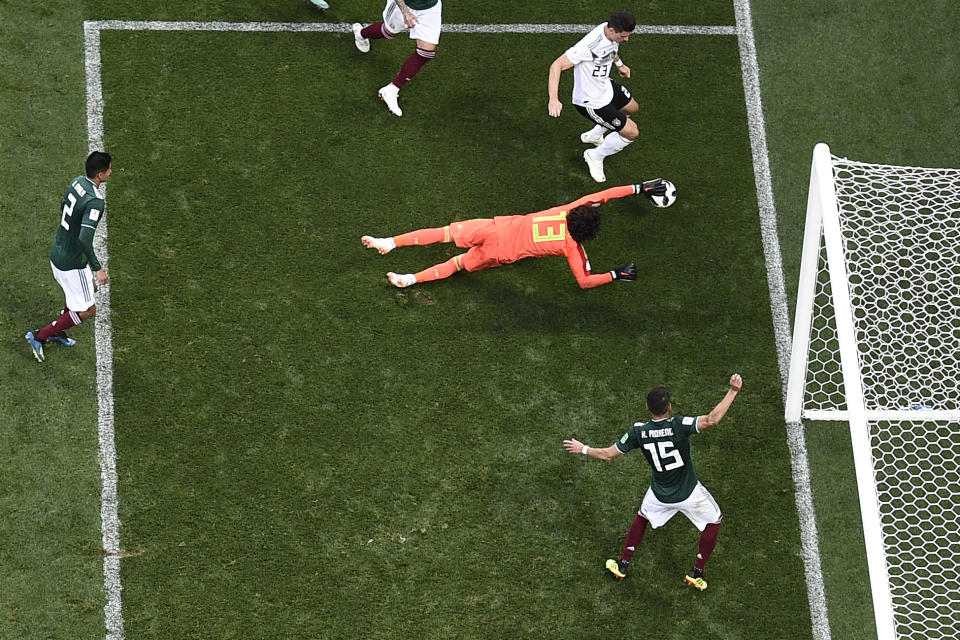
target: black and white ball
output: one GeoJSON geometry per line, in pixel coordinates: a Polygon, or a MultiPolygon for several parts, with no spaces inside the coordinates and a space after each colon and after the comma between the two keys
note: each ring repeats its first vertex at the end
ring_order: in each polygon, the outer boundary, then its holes
{"type": "Polygon", "coordinates": [[[663,183],[666,189],[663,195],[653,195],[649,196],[650,201],[657,207],[662,208],[666,208],[672,205],[677,200],[677,191],[675,185],[671,182],[667,180],[663,180],[663,183]]]}

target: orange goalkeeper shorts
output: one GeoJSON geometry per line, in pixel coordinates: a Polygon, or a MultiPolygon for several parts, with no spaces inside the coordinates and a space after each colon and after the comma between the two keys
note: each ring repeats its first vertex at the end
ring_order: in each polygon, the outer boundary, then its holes
{"type": "Polygon", "coordinates": [[[470,249],[463,256],[461,260],[464,269],[469,272],[498,267],[501,263],[498,258],[499,248],[499,242],[494,221],[490,219],[474,219],[465,221],[450,223],[450,230],[451,238],[458,247],[470,249]]]}

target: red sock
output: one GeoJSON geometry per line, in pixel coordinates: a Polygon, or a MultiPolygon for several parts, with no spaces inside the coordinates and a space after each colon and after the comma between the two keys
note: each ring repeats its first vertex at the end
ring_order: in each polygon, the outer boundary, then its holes
{"type": "Polygon", "coordinates": [[[382,22],[378,22],[369,25],[361,30],[360,34],[363,38],[370,39],[392,39],[394,36],[387,33],[382,22]]]}
{"type": "Polygon", "coordinates": [[[699,539],[699,551],[694,566],[697,569],[702,570],[713,551],[716,544],[719,531],[720,523],[711,523],[706,526],[699,539]]]}
{"type": "Polygon", "coordinates": [[[399,72],[391,82],[400,89],[421,70],[420,69],[436,55],[436,51],[428,51],[418,48],[415,52],[409,56],[402,66],[399,72]]]}
{"type": "Polygon", "coordinates": [[[420,245],[426,245],[441,242],[451,242],[449,226],[425,229],[418,230],[395,236],[394,240],[397,247],[420,245]]]}
{"type": "Polygon", "coordinates": [[[648,520],[638,513],[627,534],[623,547],[621,555],[621,559],[629,563],[644,535],[648,520]]]}
{"type": "Polygon", "coordinates": [[[416,280],[419,283],[432,281],[446,278],[463,269],[461,261],[462,255],[458,255],[445,262],[426,269],[415,274],[416,280]]]}
{"type": "Polygon", "coordinates": [[[67,309],[63,309],[58,319],[49,324],[36,333],[36,338],[42,342],[45,341],[55,334],[65,331],[81,323],[79,316],[74,312],[67,309]]]}

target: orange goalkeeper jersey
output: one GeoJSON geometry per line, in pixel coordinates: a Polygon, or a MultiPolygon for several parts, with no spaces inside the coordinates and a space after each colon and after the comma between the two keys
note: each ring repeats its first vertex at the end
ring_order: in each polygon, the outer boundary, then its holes
{"type": "Polygon", "coordinates": [[[498,239],[497,259],[504,264],[531,257],[565,256],[581,288],[590,288],[609,283],[613,278],[610,273],[592,274],[588,258],[582,246],[567,234],[566,220],[567,212],[581,205],[600,205],[610,200],[641,193],[636,185],[625,185],[584,196],[571,203],[524,215],[498,216],[494,218],[498,239]]]}

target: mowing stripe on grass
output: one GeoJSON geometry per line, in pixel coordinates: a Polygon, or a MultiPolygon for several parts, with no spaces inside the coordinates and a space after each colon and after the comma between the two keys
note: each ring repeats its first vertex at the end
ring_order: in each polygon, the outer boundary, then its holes
{"type": "MultiPolygon", "coordinates": [[[[760,90],[758,65],[749,4],[747,0],[735,0],[735,5],[742,72],[758,200],[762,241],[765,259],[777,354],[783,393],[785,398],[791,348],[791,335],[770,170],[760,90]]],[[[830,640],[830,632],[810,479],[810,471],[803,427],[798,423],[787,423],[786,428],[798,514],[801,528],[801,542],[811,616],[813,637],[817,640],[830,640]]]]}
{"type": "MultiPolygon", "coordinates": [[[[122,640],[124,636],[121,595],[119,526],[115,438],[114,428],[113,364],[112,331],[109,286],[103,286],[97,292],[97,313],[95,317],[95,336],[97,379],[99,457],[102,483],[101,504],[102,540],[104,552],[104,583],[106,598],[104,609],[107,640],[122,640]]],[[[101,72],[100,31],[85,22],[85,63],[87,95],[87,126],[90,151],[103,150],[103,106],[101,72]]],[[[101,221],[94,242],[96,251],[105,270],[110,260],[107,249],[108,222],[105,216],[101,221]]],[[[101,188],[106,199],[105,184],[101,188]]]]}
{"type": "MultiPolygon", "coordinates": [[[[761,232],[765,257],[778,360],[784,390],[789,361],[790,330],[764,127],[756,52],[749,6],[746,0],[734,0],[737,26],[638,25],[633,33],[659,35],[734,35],[738,37],[759,208],[761,232]]],[[[103,483],[101,514],[104,551],[104,582],[107,595],[105,614],[108,640],[121,640],[124,634],[121,598],[119,526],[114,428],[112,336],[109,287],[99,291],[96,330],[101,478],[103,483]]],[[[351,33],[351,25],[346,23],[202,22],[136,21],[88,21],[84,23],[86,60],[88,132],[91,150],[103,148],[103,104],[101,79],[100,30],[351,33]]],[[[817,640],[830,639],[804,434],[800,425],[786,425],[801,532],[801,539],[814,635],[817,640]]],[[[593,28],[595,24],[446,24],[443,30],[454,33],[533,34],[583,33],[593,28]]],[[[97,237],[97,251],[107,265],[107,226],[105,218],[97,237]]]]}

